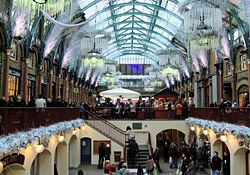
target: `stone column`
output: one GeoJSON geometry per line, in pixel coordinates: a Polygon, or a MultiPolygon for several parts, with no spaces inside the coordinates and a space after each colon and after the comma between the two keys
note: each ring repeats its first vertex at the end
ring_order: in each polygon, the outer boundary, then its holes
{"type": "Polygon", "coordinates": [[[5,69],[4,76],[4,96],[6,101],[8,101],[9,94],[8,91],[8,87],[9,71],[10,57],[12,54],[12,49],[10,48],[6,50],[7,52],[5,62],[4,71],[5,69]]]}
{"type": "Polygon", "coordinates": [[[250,102],[250,58],[248,58],[248,87],[249,91],[248,96],[250,102]]]}
{"type": "Polygon", "coordinates": [[[232,79],[231,85],[232,83],[232,101],[236,100],[236,86],[235,71],[235,65],[231,65],[231,69],[232,79]]]}
{"type": "Polygon", "coordinates": [[[25,60],[24,58],[24,72],[23,79],[24,77],[23,82],[23,98],[25,101],[27,105],[28,103],[28,60],[26,60],[30,58],[26,58],[25,60]]]}
{"type": "Polygon", "coordinates": [[[219,70],[219,87],[220,99],[223,99],[223,77],[222,72],[223,71],[219,70]]]}
{"type": "Polygon", "coordinates": [[[52,80],[53,76],[52,78],[53,74],[53,71],[51,70],[49,74],[49,97],[52,101],[53,100],[52,97],[53,99],[52,91],[52,87],[53,81],[52,80]]]}
{"type": "Polygon", "coordinates": [[[38,72],[38,81],[37,86],[38,84],[37,89],[38,95],[41,95],[42,93],[42,77],[43,79],[42,70],[42,66],[44,65],[39,65],[38,72]]]}
{"type": "Polygon", "coordinates": [[[57,99],[60,95],[61,97],[60,90],[60,81],[61,75],[59,74],[57,78],[57,99]]]}

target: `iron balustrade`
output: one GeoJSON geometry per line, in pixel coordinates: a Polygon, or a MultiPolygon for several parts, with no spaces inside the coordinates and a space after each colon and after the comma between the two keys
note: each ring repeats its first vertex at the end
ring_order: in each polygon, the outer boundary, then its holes
{"type": "MultiPolygon", "coordinates": [[[[10,107],[11,108],[5,107],[0,109],[0,117],[1,121],[0,126],[0,134],[5,135],[17,132],[18,131],[25,131],[42,126],[47,126],[55,123],[77,119],[80,117],[80,112],[79,108],[30,108],[26,107],[22,108],[10,107]]],[[[240,125],[244,125],[250,127],[250,108],[222,108],[224,109],[216,108],[189,108],[188,111],[189,111],[188,116],[190,117],[202,119],[207,120],[213,120],[219,122],[223,122],[235,124],[240,125]]],[[[94,110],[89,111],[89,118],[92,120],[86,120],[86,123],[103,133],[110,136],[115,140],[121,145],[124,145],[126,140],[126,133],[109,122],[108,123],[107,119],[116,119],[112,113],[107,116],[103,115],[103,109],[111,110],[114,108],[101,108],[99,107],[94,110]],[[105,120],[103,117],[100,116],[105,116],[105,120]]],[[[138,120],[149,119],[147,118],[150,114],[150,118],[155,120],[159,119],[163,120],[167,120],[167,110],[160,109],[154,108],[148,108],[142,107],[140,108],[136,108],[136,113],[129,115],[125,115],[119,118],[120,119],[138,120]],[[155,115],[159,113],[160,117],[155,115]]],[[[175,111],[172,111],[172,119],[176,121],[175,115],[175,111]]]]}

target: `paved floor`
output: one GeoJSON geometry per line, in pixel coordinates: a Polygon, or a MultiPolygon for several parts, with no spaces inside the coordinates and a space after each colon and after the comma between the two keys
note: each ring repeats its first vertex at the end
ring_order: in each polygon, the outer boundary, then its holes
{"type": "MultiPolygon", "coordinates": [[[[68,175],[77,175],[78,170],[80,169],[84,171],[84,175],[103,175],[103,170],[101,169],[97,169],[97,166],[91,165],[82,165],[77,169],[70,169],[70,174],[68,175]]],[[[170,170],[169,165],[170,164],[166,163],[161,162],[161,167],[163,171],[164,172],[158,175],[175,175],[176,169],[171,169],[170,170]]],[[[196,175],[207,175],[209,174],[204,171],[199,171],[201,172],[197,172],[196,175]]],[[[116,175],[116,173],[113,173],[113,175],[116,175]]],[[[130,175],[135,175],[133,174],[132,174],[130,175]]]]}

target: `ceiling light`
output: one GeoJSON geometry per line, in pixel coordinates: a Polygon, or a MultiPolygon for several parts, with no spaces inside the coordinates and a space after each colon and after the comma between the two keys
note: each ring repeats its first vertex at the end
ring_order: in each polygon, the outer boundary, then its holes
{"type": "Polygon", "coordinates": [[[35,151],[38,153],[42,153],[44,149],[44,147],[41,143],[41,141],[40,137],[36,136],[34,137],[37,137],[39,139],[38,142],[39,143],[35,145],[35,151]]]}
{"type": "Polygon", "coordinates": [[[35,3],[40,4],[46,4],[48,0],[33,0],[35,3]]]}

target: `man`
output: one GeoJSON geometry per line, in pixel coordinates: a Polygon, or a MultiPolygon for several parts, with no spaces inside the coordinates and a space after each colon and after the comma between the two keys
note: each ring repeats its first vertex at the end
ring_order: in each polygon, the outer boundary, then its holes
{"type": "Polygon", "coordinates": [[[153,159],[157,167],[157,168],[161,174],[163,172],[160,167],[159,160],[160,157],[158,148],[156,148],[153,154],[153,159]]]}
{"type": "Polygon", "coordinates": [[[168,103],[168,120],[171,120],[172,114],[172,105],[170,100],[168,103]]]}
{"type": "Polygon", "coordinates": [[[37,108],[45,108],[46,106],[46,101],[43,97],[42,95],[38,95],[40,96],[35,100],[35,104],[37,108]]]}
{"type": "Polygon", "coordinates": [[[105,154],[106,152],[104,143],[100,143],[99,146],[99,156],[98,165],[98,169],[102,169],[103,168],[103,164],[105,156],[105,154]]]}
{"type": "Polygon", "coordinates": [[[139,152],[139,148],[138,145],[134,139],[133,137],[129,143],[129,160],[130,160],[132,165],[134,165],[135,157],[139,152]]]}
{"type": "Polygon", "coordinates": [[[214,155],[212,159],[211,166],[212,171],[212,175],[219,175],[220,173],[221,167],[221,163],[222,161],[218,155],[218,152],[216,151],[214,151],[214,155]]]}

